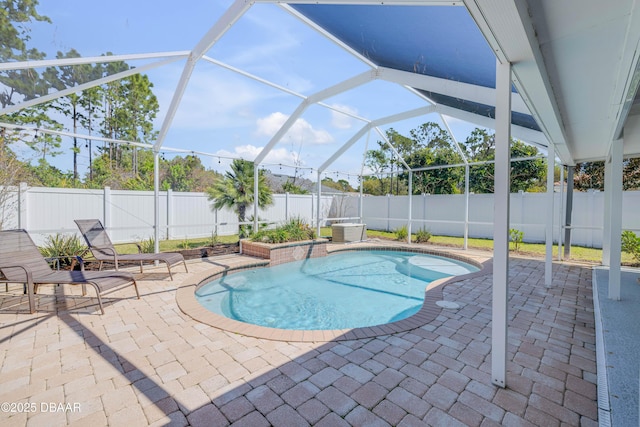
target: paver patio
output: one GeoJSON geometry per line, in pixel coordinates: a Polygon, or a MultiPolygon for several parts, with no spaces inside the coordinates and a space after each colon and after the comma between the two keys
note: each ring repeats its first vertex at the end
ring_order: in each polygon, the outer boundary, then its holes
{"type": "Polygon", "coordinates": [[[138,282],[142,299],[137,301],[128,288],[104,299],[105,315],[99,316],[95,299],[81,298],[79,287],[45,287],[39,298],[39,313],[30,316],[21,286],[14,285],[8,293],[0,293],[0,402],[14,403],[0,412],[2,426],[110,425],[277,426],[316,425],[320,426],[503,425],[526,426],[597,425],[595,336],[590,265],[554,264],[553,288],[544,288],[544,262],[537,259],[512,258],[510,265],[509,343],[507,389],[491,385],[491,274],[443,286],[443,299],[459,303],[460,309],[442,309],[434,321],[413,330],[371,338],[324,342],[282,342],[243,336],[204,325],[183,314],[176,303],[176,288],[195,274],[253,261],[242,256],[227,256],[189,263],[189,274],[177,272],[173,282],[159,268],[143,275],[138,282]]]}

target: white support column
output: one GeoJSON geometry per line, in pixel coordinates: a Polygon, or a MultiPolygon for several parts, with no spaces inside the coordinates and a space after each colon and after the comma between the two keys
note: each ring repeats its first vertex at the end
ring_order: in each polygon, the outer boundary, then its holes
{"type": "Polygon", "coordinates": [[[547,164],[547,191],[548,201],[546,223],[546,246],[545,269],[545,287],[551,287],[552,283],[552,273],[553,257],[552,253],[553,249],[553,230],[554,208],[554,179],[555,157],[555,150],[552,142],[550,142],[548,147],[547,164]]]}
{"type": "Polygon", "coordinates": [[[623,169],[623,140],[621,139],[611,143],[610,156],[605,164],[605,168],[609,164],[611,170],[609,175],[611,182],[610,189],[611,193],[610,204],[610,225],[609,248],[610,252],[609,279],[609,298],[615,300],[620,300],[621,262],[621,247],[622,215],[623,169]]]}
{"type": "Polygon", "coordinates": [[[469,221],[469,200],[470,196],[469,191],[469,182],[470,168],[467,163],[465,166],[465,205],[464,222],[465,220],[464,227],[464,250],[468,250],[469,221]]]}
{"type": "Polygon", "coordinates": [[[506,387],[507,341],[508,302],[509,236],[510,156],[511,98],[511,63],[496,63],[496,110],[495,156],[494,229],[493,233],[494,247],[493,270],[492,315],[492,342],[491,347],[492,369],[492,383],[500,387],[506,387]]]}
{"type": "Polygon", "coordinates": [[[364,178],[361,174],[360,177],[360,189],[358,207],[358,211],[359,221],[362,225],[364,223],[363,210],[363,186],[364,178]]]}
{"type": "Polygon", "coordinates": [[[412,222],[412,194],[413,188],[412,184],[413,178],[413,173],[410,169],[409,171],[408,194],[408,221],[407,225],[408,233],[407,240],[408,238],[408,244],[411,244],[412,222]]]}
{"type": "Polygon", "coordinates": [[[253,218],[254,216],[253,227],[253,233],[258,232],[258,220],[259,198],[259,164],[256,162],[254,162],[254,192],[253,190],[254,204],[253,208],[254,213],[253,218]]]}
{"type": "Polygon", "coordinates": [[[359,194],[358,215],[360,224],[364,224],[363,207],[363,197],[364,175],[364,171],[369,143],[370,138],[371,134],[371,129],[369,128],[365,145],[363,152],[361,167],[359,178],[359,185],[360,183],[359,194]]]}
{"type": "Polygon", "coordinates": [[[317,192],[316,215],[317,231],[317,235],[318,239],[320,237],[321,227],[320,221],[321,201],[321,173],[322,172],[318,171],[317,176],[317,192]]]}
{"type": "MultiPolygon", "coordinates": [[[[154,149],[154,252],[159,254],[160,226],[160,217],[159,194],[159,158],[160,154],[158,150],[154,149]]],[[[156,260],[156,264],[158,263],[156,260]]]]}
{"type": "Polygon", "coordinates": [[[564,203],[565,199],[564,195],[565,191],[564,174],[564,165],[561,165],[560,172],[560,181],[561,189],[560,194],[559,219],[558,250],[558,260],[562,262],[563,232],[562,223],[563,223],[562,219],[564,218],[564,203]]]}
{"type": "Polygon", "coordinates": [[[603,237],[602,264],[605,266],[610,266],[610,256],[611,252],[610,250],[611,228],[611,198],[612,192],[611,165],[609,155],[605,162],[604,179],[604,213],[603,218],[604,222],[603,227],[603,237]]]}

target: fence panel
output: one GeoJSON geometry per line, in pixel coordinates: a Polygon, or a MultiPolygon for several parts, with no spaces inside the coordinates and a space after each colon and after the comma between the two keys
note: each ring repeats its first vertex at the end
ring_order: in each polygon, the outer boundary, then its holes
{"type": "Polygon", "coordinates": [[[42,245],[48,235],[56,233],[79,233],[74,219],[103,218],[103,202],[104,190],[86,190],[55,188],[30,188],[25,195],[26,203],[26,223],[24,227],[29,231],[36,244],[42,245]]]}
{"type": "MultiPolygon", "coordinates": [[[[440,235],[463,236],[464,224],[449,224],[445,221],[464,221],[464,195],[422,195],[413,197],[412,204],[413,231],[418,230],[423,223],[433,234],[440,235]]],[[[604,215],[604,193],[598,191],[574,192],[572,219],[572,245],[602,248],[604,215]]],[[[525,242],[544,242],[546,234],[546,227],[545,223],[548,199],[547,193],[516,193],[510,195],[510,219],[511,227],[523,231],[525,242]]],[[[370,229],[391,231],[407,222],[382,219],[386,217],[399,218],[406,218],[408,206],[406,196],[364,196],[364,221],[370,229]]],[[[493,238],[493,219],[494,199],[492,194],[470,194],[469,199],[469,237],[493,238]]],[[[624,191],[623,196],[623,229],[630,229],[639,234],[640,230],[640,191],[624,191]]],[[[558,241],[561,227],[560,220],[561,205],[566,194],[554,193],[554,221],[553,232],[554,242],[558,241]]],[[[347,203],[347,216],[357,215],[358,196],[350,196],[353,200],[347,203]]]]}
{"type": "MultiPolygon", "coordinates": [[[[464,236],[464,195],[423,195],[421,196],[414,196],[414,206],[417,200],[421,200],[423,207],[423,219],[428,222],[423,223],[425,228],[429,230],[434,234],[456,236],[464,236]],[[435,222],[432,221],[459,221],[463,223],[459,223],[435,222]]],[[[416,230],[421,227],[416,225],[412,228],[416,230]]]]}
{"type": "MultiPolygon", "coordinates": [[[[0,188],[0,224],[4,228],[26,227],[38,245],[42,244],[47,235],[58,233],[77,233],[73,219],[98,218],[107,226],[114,242],[130,242],[154,236],[154,192],[47,188],[22,186],[23,190],[0,188]]],[[[205,193],[180,193],[160,191],[160,238],[178,239],[211,236],[217,230],[218,236],[237,234],[237,216],[230,208],[213,211],[205,193]]],[[[445,221],[464,221],[464,195],[412,195],[412,230],[417,230],[423,226],[436,235],[463,236],[464,224],[449,224],[445,221]]],[[[601,247],[603,236],[602,228],[604,219],[604,193],[598,191],[574,192],[572,245],[601,247]]],[[[512,228],[517,228],[524,232],[524,240],[530,242],[544,242],[547,199],[546,193],[519,193],[511,195],[510,219],[512,228]]],[[[391,231],[407,223],[408,196],[364,196],[363,201],[363,216],[368,228],[391,231]]],[[[314,194],[292,195],[274,194],[274,205],[259,212],[260,217],[272,222],[283,222],[286,218],[301,217],[311,224],[316,215],[317,198],[314,194]]],[[[469,237],[493,238],[493,194],[472,194],[469,198],[469,237]]],[[[359,195],[323,195],[320,200],[321,217],[358,217],[359,195]]],[[[625,191],[623,195],[623,228],[640,233],[640,191],[625,191]]],[[[556,192],[554,207],[554,241],[558,239],[560,227],[561,194],[556,192]]]]}
{"type": "MultiPolygon", "coordinates": [[[[0,186],[0,193],[3,197],[0,212],[3,228],[15,228],[22,226],[28,230],[38,245],[42,245],[48,235],[59,233],[79,233],[73,219],[98,218],[108,228],[111,239],[116,243],[137,241],[154,236],[155,210],[154,193],[149,191],[101,190],[29,187],[24,186],[22,206],[18,202],[21,193],[18,188],[5,190],[0,186]],[[21,209],[24,220],[20,221],[21,209]]],[[[238,232],[237,215],[233,210],[226,208],[214,212],[206,194],[198,193],[163,192],[159,194],[159,223],[161,239],[175,239],[209,237],[214,233],[221,235],[232,235],[238,232]]],[[[259,217],[271,222],[283,222],[286,218],[301,217],[310,223],[315,214],[316,195],[296,195],[276,194],[274,198],[274,204],[259,212],[259,217]]],[[[321,218],[327,218],[333,202],[333,195],[320,197],[321,218]]],[[[247,219],[252,213],[251,208],[247,214],[247,219]]]]}

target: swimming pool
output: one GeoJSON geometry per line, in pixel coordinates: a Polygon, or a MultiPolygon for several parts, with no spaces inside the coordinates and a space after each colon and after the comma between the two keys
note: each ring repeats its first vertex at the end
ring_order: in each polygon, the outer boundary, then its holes
{"type": "Polygon", "coordinates": [[[479,270],[474,266],[454,259],[416,253],[395,251],[355,251],[335,254],[320,258],[313,258],[266,268],[247,270],[228,275],[200,286],[195,295],[199,303],[212,312],[242,322],[274,328],[300,330],[349,329],[383,324],[407,318],[419,311],[424,300],[425,288],[431,281],[449,276],[465,274],[479,270]]]}

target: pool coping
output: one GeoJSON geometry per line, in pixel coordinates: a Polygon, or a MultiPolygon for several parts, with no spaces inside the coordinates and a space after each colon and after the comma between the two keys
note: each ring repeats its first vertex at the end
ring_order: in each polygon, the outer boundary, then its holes
{"type": "Polygon", "coordinates": [[[226,331],[252,337],[277,341],[322,342],[368,338],[413,330],[433,321],[443,309],[435,303],[442,300],[443,287],[449,284],[490,274],[492,270],[492,260],[478,261],[472,257],[443,249],[435,249],[410,245],[386,245],[361,243],[356,245],[329,246],[328,254],[339,252],[372,250],[376,251],[397,250],[441,256],[469,263],[479,268],[479,270],[468,274],[435,280],[428,285],[425,291],[425,298],[421,309],[410,317],[386,324],[349,329],[325,330],[294,330],[271,328],[238,321],[219,315],[208,310],[196,300],[195,291],[206,281],[214,280],[220,276],[248,269],[266,267],[270,265],[268,260],[243,255],[239,255],[226,264],[214,263],[217,268],[188,277],[179,285],[176,294],[176,302],[181,311],[198,322],[226,331]]]}

